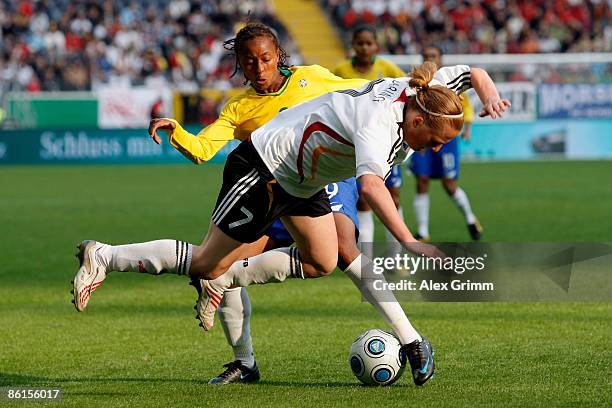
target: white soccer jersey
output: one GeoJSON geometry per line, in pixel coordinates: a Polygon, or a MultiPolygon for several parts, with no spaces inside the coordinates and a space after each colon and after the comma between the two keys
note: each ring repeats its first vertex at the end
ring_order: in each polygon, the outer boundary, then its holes
{"type": "MultiPolygon", "coordinates": [[[[377,175],[384,179],[389,175],[392,166],[406,160],[413,152],[403,140],[401,125],[403,121],[403,110],[408,97],[416,93],[408,87],[409,78],[384,78],[370,82],[360,89],[350,89],[329,93],[281,112],[272,120],[251,134],[252,143],[266,165],[278,182],[288,193],[297,197],[310,197],[328,184],[355,176],[359,177],[365,174],[377,175]]],[[[458,94],[471,87],[469,66],[460,65],[438,69],[430,84],[447,86],[458,94]]]]}

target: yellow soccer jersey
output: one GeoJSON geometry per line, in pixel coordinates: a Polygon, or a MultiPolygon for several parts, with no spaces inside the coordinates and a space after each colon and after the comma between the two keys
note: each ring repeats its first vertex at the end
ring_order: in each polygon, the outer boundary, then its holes
{"type": "Polygon", "coordinates": [[[369,80],[374,80],[386,77],[390,77],[394,78],[407,76],[405,75],[407,74],[392,62],[376,57],[371,69],[366,73],[358,72],[353,65],[353,60],[349,59],[342,63],[333,70],[334,74],[343,78],[361,78],[369,80]]]}
{"type": "Polygon", "coordinates": [[[474,111],[469,99],[469,98],[466,92],[461,95],[463,97],[462,102],[463,109],[464,115],[464,122],[468,123],[472,123],[474,115],[474,111]]]}
{"type": "Polygon", "coordinates": [[[231,139],[246,140],[253,131],[262,126],[270,120],[280,111],[332,91],[360,87],[367,82],[362,79],[347,80],[336,76],[326,69],[317,65],[291,67],[289,76],[280,90],[272,94],[259,94],[252,88],[230,99],[225,105],[218,119],[195,136],[185,130],[175,120],[176,128],[169,135],[169,142],[186,157],[198,164],[209,160],[231,139]]]}

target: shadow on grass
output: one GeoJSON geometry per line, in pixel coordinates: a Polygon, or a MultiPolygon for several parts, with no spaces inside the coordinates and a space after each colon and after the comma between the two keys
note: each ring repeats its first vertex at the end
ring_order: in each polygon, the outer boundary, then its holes
{"type": "Polygon", "coordinates": [[[9,373],[0,372],[0,386],[15,386],[60,385],[64,383],[84,383],[107,382],[133,382],[156,383],[165,383],[180,382],[198,384],[207,384],[207,380],[192,379],[162,378],[145,378],[123,377],[98,377],[94,378],[88,377],[77,378],[63,377],[48,377],[9,373]]]}
{"type": "MultiPolygon", "coordinates": [[[[360,384],[357,382],[340,382],[336,381],[326,382],[316,382],[308,381],[310,382],[290,381],[274,381],[264,380],[257,383],[258,385],[271,386],[283,387],[316,388],[343,388],[347,389],[364,388],[364,389],[371,388],[381,388],[377,386],[368,386],[360,384]]],[[[392,388],[403,387],[403,386],[399,384],[395,384],[392,388]]]]}
{"type": "MultiPolygon", "coordinates": [[[[60,377],[48,377],[9,373],[0,372],[0,386],[56,386],[68,383],[140,382],[147,383],[191,383],[194,385],[207,385],[207,379],[156,378],[114,377],[99,377],[95,378],[87,377],[80,378],[60,377]]],[[[251,387],[263,386],[270,387],[288,387],[311,388],[338,388],[353,389],[357,387],[370,388],[354,382],[322,382],[278,381],[264,380],[257,383],[258,384],[244,385],[251,387]]],[[[107,393],[103,392],[99,395],[126,395],[121,393],[115,392],[107,393]]],[[[72,394],[91,394],[86,392],[72,392],[72,394]]]]}

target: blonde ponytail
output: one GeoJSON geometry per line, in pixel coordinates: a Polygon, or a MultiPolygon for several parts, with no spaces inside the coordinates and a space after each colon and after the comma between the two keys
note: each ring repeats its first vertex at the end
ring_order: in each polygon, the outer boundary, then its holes
{"type": "Polygon", "coordinates": [[[442,129],[447,124],[459,132],[463,126],[463,108],[460,97],[447,87],[439,85],[430,85],[437,69],[436,65],[432,62],[427,61],[420,66],[415,67],[412,72],[409,87],[416,90],[415,101],[415,108],[421,111],[425,120],[425,124],[430,127],[436,129],[442,129]]]}
{"type": "Polygon", "coordinates": [[[433,62],[427,61],[422,64],[422,65],[414,67],[411,73],[411,78],[409,82],[409,86],[418,90],[429,88],[429,84],[432,80],[435,74],[436,70],[436,66],[433,62]]]}

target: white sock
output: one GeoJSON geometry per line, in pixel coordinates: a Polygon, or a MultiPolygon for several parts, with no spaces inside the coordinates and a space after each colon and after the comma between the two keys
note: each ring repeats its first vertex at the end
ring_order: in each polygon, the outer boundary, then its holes
{"type": "Polygon", "coordinates": [[[361,292],[363,297],[371,304],[391,327],[399,339],[402,345],[410,343],[416,340],[422,341],[421,337],[411,324],[403,310],[392,292],[387,290],[383,291],[374,290],[373,283],[365,280],[373,278],[385,281],[383,274],[377,275],[370,271],[367,279],[362,279],[362,262],[368,262],[371,268],[371,261],[360,254],[349,266],[344,272],[345,272],[361,292]]]}
{"type": "MultiPolygon", "coordinates": [[[[388,256],[393,256],[393,255],[401,252],[401,246],[397,240],[388,229],[385,228],[385,232],[387,248],[386,247],[388,256]]],[[[397,210],[399,215],[402,220],[404,220],[403,210],[400,206],[397,210]]]]}
{"type": "Polygon", "coordinates": [[[414,206],[415,214],[417,222],[417,228],[418,234],[425,238],[429,238],[429,208],[430,206],[429,201],[429,197],[428,193],[419,194],[417,193],[414,199],[414,206]]]}
{"type": "Polygon", "coordinates": [[[245,366],[252,369],[255,364],[252,341],[250,330],[251,305],[246,288],[241,287],[226,290],[222,301],[218,310],[218,316],[224,331],[228,344],[232,347],[235,360],[239,360],[245,366]]]}
{"type": "Polygon", "coordinates": [[[96,255],[101,263],[106,267],[107,271],[134,272],[148,273],[155,275],[166,273],[172,273],[182,275],[187,275],[191,264],[192,252],[192,245],[182,241],[166,239],[140,243],[114,246],[108,245],[104,245],[97,250],[96,255]]]}
{"type": "Polygon", "coordinates": [[[451,197],[454,202],[463,214],[465,218],[467,224],[474,224],[476,221],[476,217],[472,211],[470,203],[466,193],[459,187],[457,187],[455,193],[451,197]]]}
{"type": "Polygon", "coordinates": [[[209,281],[212,289],[222,294],[229,288],[233,286],[245,287],[251,284],[260,284],[282,282],[287,278],[299,278],[304,279],[302,266],[297,248],[291,247],[280,248],[265,252],[256,256],[235,262],[226,272],[217,278],[209,281]]]}
{"type": "Polygon", "coordinates": [[[372,211],[358,211],[357,213],[359,225],[359,243],[372,243],[374,239],[374,223],[372,211]]]}

